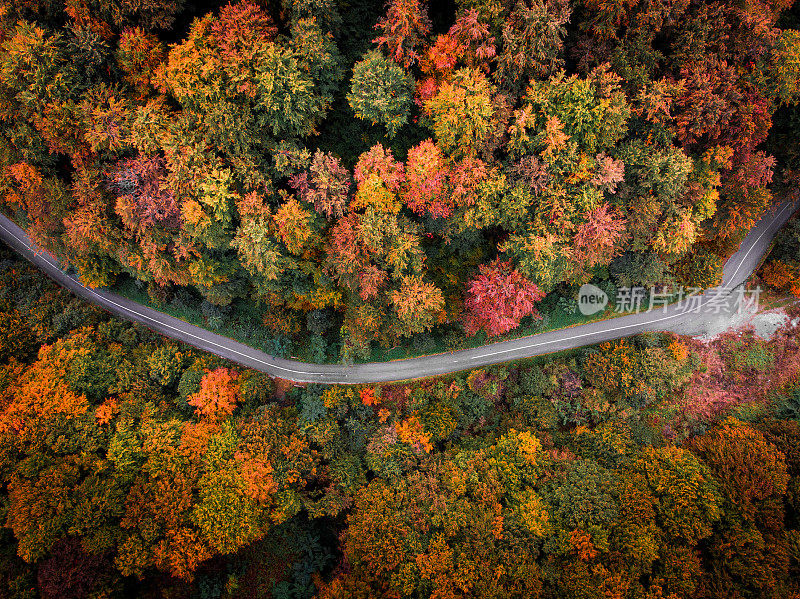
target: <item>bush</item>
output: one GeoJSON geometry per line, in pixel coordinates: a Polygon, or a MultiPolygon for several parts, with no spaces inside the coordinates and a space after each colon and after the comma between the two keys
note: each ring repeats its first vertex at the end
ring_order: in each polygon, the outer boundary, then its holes
{"type": "MultiPolygon", "coordinates": [[[[628,252],[616,258],[608,268],[616,287],[624,287],[628,288],[640,286],[648,289],[658,284],[668,282],[668,266],[658,255],[651,253],[636,254],[628,252]]],[[[613,295],[609,294],[610,299],[616,296],[616,288],[613,295]]],[[[608,292],[602,285],[603,290],[608,292]]]]}
{"type": "Polygon", "coordinates": [[[264,343],[265,351],[271,355],[282,358],[287,358],[291,355],[292,349],[292,341],[288,338],[280,335],[278,336],[267,339],[264,343]]]}
{"type": "Polygon", "coordinates": [[[635,336],[633,340],[637,347],[643,349],[657,347],[663,345],[664,335],[658,332],[647,331],[635,336]]]}
{"type": "Polygon", "coordinates": [[[189,290],[182,288],[180,288],[175,291],[169,305],[175,310],[192,309],[196,309],[197,300],[189,290]]]}
{"type": "Polygon", "coordinates": [[[549,392],[551,388],[551,384],[547,377],[539,366],[534,366],[522,372],[519,378],[519,388],[523,395],[534,396],[540,396],[549,392]]]}
{"type": "Polygon", "coordinates": [[[324,385],[314,384],[310,384],[301,392],[300,399],[300,417],[301,423],[313,423],[326,415],[327,411],[322,396],[324,389],[324,385]]]}
{"type": "Polygon", "coordinates": [[[150,300],[156,307],[162,307],[166,302],[169,295],[169,290],[165,287],[150,281],[147,286],[147,293],[150,300]]]}
{"type": "Polygon", "coordinates": [[[240,379],[240,389],[241,399],[244,404],[255,405],[261,405],[272,400],[275,394],[275,384],[273,379],[265,374],[250,370],[245,370],[240,379]]]}
{"type": "Polygon", "coordinates": [[[230,306],[226,306],[224,307],[215,305],[204,299],[201,305],[201,311],[206,321],[207,327],[212,330],[219,330],[225,324],[230,313],[230,306]]]}
{"type": "Polygon", "coordinates": [[[421,354],[426,354],[432,352],[435,348],[435,343],[431,335],[425,333],[414,336],[412,344],[414,351],[421,354]]]}
{"type": "Polygon", "coordinates": [[[775,404],[775,408],[776,416],[782,419],[800,421],[800,387],[798,387],[793,390],[778,398],[775,404]]]}
{"type": "Polygon", "coordinates": [[[737,371],[755,370],[759,372],[764,372],[773,366],[775,357],[773,352],[762,343],[758,343],[743,352],[736,352],[732,357],[731,366],[737,371]]]}
{"type": "Polygon", "coordinates": [[[557,302],[556,307],[557,311],[569,315],[577,313],[577,302],[574,298],[566,297],[560,297],[557,302]]]}

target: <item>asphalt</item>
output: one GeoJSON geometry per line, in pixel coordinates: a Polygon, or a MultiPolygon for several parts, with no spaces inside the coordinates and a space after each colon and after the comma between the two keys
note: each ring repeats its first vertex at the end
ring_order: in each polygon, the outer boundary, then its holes
{"type": "MultiPolygon", "coordinates": [[[[685,320],[698,317],[698,311],[709,310],[719,303],[719,292],[706,292],[697,303],[690,304],[693,312],[687,311],[689,302],[626,315],[573,327],[486,345],[476,348],[388,362],[348,365],[320,365],[275,357],[233,340],[188,323],[108,291],[91,289],[82,285],[77,278],[62,271],[57,260],[33,244],[25,232],[5,216],[0,215],[0,238],[9,246],[42,270],[53,280],[79,297],[130,321],[137,322],[159,333],[267,374],[299,382],[314,382],[328,384],[352,384],[397,381],[436,376],[599,343],[648,331],[680,330],[685,320]]],[[[745,237],[739,250],[725,262],[720,289],[731,290],[744,283],[758,266],[776,233],[798,207],[798,203],[786,201],[768,212],[745,237]]]]}

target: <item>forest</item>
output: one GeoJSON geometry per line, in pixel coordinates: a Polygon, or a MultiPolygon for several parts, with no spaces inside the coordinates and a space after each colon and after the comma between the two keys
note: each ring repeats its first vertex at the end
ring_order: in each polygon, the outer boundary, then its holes
{"type": "MultiPolygon", "coordinates": [[[[461,347],[567,324],[579,286],[590,281],[612,296],[623,287],[713,287],[745,234],[776,202],[797,197],[800,180],[800,11],[790,0],[316,0],[0,0],[0,209],[89,287],[107,287],[284,357],[346,363],[461,347]]],[[[768,340],[747,329],[704,340],[668,333],[647,333],[594,346],[428,379],[381,385],[322,386],[275,379],[120,320],[70,295],[5,247],[0,247],[0,599],[769,599],[800,598],[800,306],[800,218],[780,232],[756,277],[769,299],[787,304],[788,321],[768,340]]]]}
{"type": "Polygon", "coordinates": [[[0,249],[0,597],[11,599],[302,599],[443,598],[640,599],[800,598],[800,308],[789,309],[795,320],[767,341],[749,332],[727,333],[710,343],[671,334],[650,333],[580,350],[411,383],[351,386],[297,385],[242,368],[114,318],[70,295],[9,250],[0,249]]]}
{"type": "MultiPolygon", "coordinates": [[[[591,280],[613,296],[617,287],[688,285],[708,288],[718,283],[722,264],[759,216],[798,186],[800,40],[791,0],[706,1],[467,0],[429,4],[416,0],[285,0],[187,3],[182,0],[5,0],[0,7],[0,206],[42,246],[72,268],[88,286],[117,288],[265,349],[315,362],[367,360],[397,346],[420,354],[558,324],[558,314],[573,311],[576,287],[591,280]]],[[[800,264],[791,256],[776,260],[770,280],[778,289],[799,290],[800,264]]]]}

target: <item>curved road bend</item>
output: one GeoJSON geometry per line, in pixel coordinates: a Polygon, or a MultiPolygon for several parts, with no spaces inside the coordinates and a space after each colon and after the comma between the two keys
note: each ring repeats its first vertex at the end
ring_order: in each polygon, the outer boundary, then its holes
{"type": "MultiPolygon", "coordinates": [[[[89,289],[60,269],[57,261],[32,243],[25,232],[6,217],[0,214],[0,237],[12,248],[41,269],[52,279],[78,296],[128,320],[140,323],[159,333],[220,356],[247,367],[293,381],[335,384],[378,383],[434,376],[603,342],[647,331],[670,330],[695,315],[687,313],[676,304],[648,312],[635,313],[611,319],[453,352],[381,363],[358,364],[351,366],[313,364],[273,357],[263,352],[137,303],[111,292],[89,289]]],[[[731,289],[743,283],[757,266],[776,233],[798,207],[795,202],[785,202],[772,210],[760,220],[744,239],[740,248],[724,265],[722,288],[731,289]]],[[[706,293],[700,301],[706,303],[711,299],[706,293]]]]}

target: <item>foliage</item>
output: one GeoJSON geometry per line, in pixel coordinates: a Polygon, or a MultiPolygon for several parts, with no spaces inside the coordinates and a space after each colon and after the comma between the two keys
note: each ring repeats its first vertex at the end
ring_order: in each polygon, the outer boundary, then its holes
{"type": "Polygon", "coordinates": [[[516,3],[502,29],[503,50],[498,59],[498,75],[504,86],[514,90],[522,90],[530,79],[542,79],[554,74],[563,64],[563,40],[566,34],[565,24],[569,22],[571,10],[565,2],[543,2],[539,0],[527,1],[523,0],[516,3]]]}
{"type": "Polygon", "coordinates": [[[538,316],[534,304],[542,299],[544,295],[535,284],[525,279],[517,270],[513,269],[511,263],[497,261],[480,267],[480,274],[469,282],[469,294],[465,303],[467,311],[465,318],[465,328],[468,334],[474,334],[482,328],[491,336],[501,334],[518,327],[521,319],[529,315],[538,316]]]}
{"type": "Polygon", "coordinates": [[[704,289],[714,287],[722,282],[723,258],[713,252],[703,249],[699,250],[676,263],[672,269],[676,279],[682,285],[704,289]]]}
{"type": "Polygon", "coordinates": [[[780,291],[789,292],[794,295],[800,294],[800,263],[797,258],[800,247],[800,222],[796,219],[792,219],[783,230],[779,232],[775,240],[774,246],[759,272],[761,278],[766,285],[780,291]]]}
{"type": "MultiPolygon", "coordinates": [[[[441,351],[468,334],[502,335],[574,307],[574,289],[590,281],[600,287],[717,286],[725,257],[777,198],[790,197],[797,182],[799,36],[791,2],[607,2],[596,0],[457,0],[454,5],[401,0],[380,3],[303,0],[187,4],[183,0],[6,1],[0,11],[0,205],[37,243],[95,288],[130,281],[161,306],[176,306],[211,330],[241,328],[275,355],[370,360],[379,344],[392,359],[417,351],[441,351]]],[[[112,319],[59,291],[25,265],[0,261],[0,558],[0,585],[17,597],[187,596],[454,597],[800,597],[798,559],[800,492],[796,332],[786,329],[770,341],[724,336],[703,346],[687,338],[648,335],[518,365],[393,386],[293,388],[112,319]]],[[[796,219],[778,236],[759,276],[772,290],[800,295],[800,226],[796,219]]]]}
{"type": "Polygon", "coordinates": [[[198,392],[187,398],[187,403],[195,408],[198,416],[212,421],[229,416],[234,411],[239,395],[238,389],[235,384],[237,374],[225,368],[218,368],[206,373],[201,380],[198,392]]]}
{"type": "MultiPolygon", "coordinates": [[[[0,575],[9,588],[58,597],[116,596],[126,588],[168,588],[181,595],[213,596],[264,587],[278,596],[370,597],[388,594],[572,597],[634,593],[640,596],[711,597],[718,588],[728,596],[784,596],[797,590],[796,566],[791,557],[797,533],[798,446],[796,330],[786,329],[779,341],[721,340],[702,347],[686,337],[650,334],[566,355],[542,357],[534,364],[484,368],[461,375],[397,384],[292,387],[155,335],[73,301],[32,267],[0,258],[0,316],[30,327],[17,352],[4,354],[0,366],[0,468],[4,514],[0,575]],[[683,433],[679,399],[692,401],[707,375],[730,390],[737,379],[747,381],[746,396],[765,398],[748,423],[725,416],[694,421],[694,432],[683,433]],[[769,353],[776,368],[764,372],[756,351],[769,353]],[[718,351],[718,363],[705,354],[702,369],[696,353],[718,351]]],[[[401,279],[399,307],[438,304],[436,289],[419,279],[401,279]]],[[[327,331],[324,311],[308,319],[316,330],[327,331]]],[[[490,267],[509,277],[507,265],[491,262],[490,267]]]]}
{"type": "Polygon", "coordinates": [[[401,67],[391,62],[375,51],[370,51],[353,68],[350,92],[346,98],[357,117],[386,127],[389,138],[395,137],[399,129],[408,122],[411,105],[411,98],[414,80],[401,67]]]}
{"type": "Polygon", "coordinates": [[[441,149],[449,155],[456,157],[477,153],[485,154],[490,148],[489,144],[497,128],[502,126],[494,100],[496,91],[483,74],[478,71],[469,69],[460,69],[454,73],[451,82],[443,83],[436,95],[424,103],[424,108],[432,123],[432,128],[441,149]]]}
{"type": "Polygon", "coordinates": [[[400,321],[402,334],[409,336],[422,332],[430,328],[433,323],[435,315],[443,308],[444,301],[441,291],[431,283],[426,283],[418,278],[404,277],[400,288],[392,293],[391,299],[400,321]]]}
{"type": "Polygon", "coordinates": [[[426,8],[420,0],[392,0],[388,4],[386,15],[375,26],[382,34],[374,40],[378,47],[385,46],[390,58],[397,63],[407,67],[413,65],[419,58],[418,49],[424,38],[430,31],[430,22],[426,8]]]}
{"type": "MultiPolygon", "coordinates": [[[[602,285],[715,284],[721,260],[771,205],[773,191],[791,187],[795,128],[796,33],[782,17],[788,2],[740,6],[725,0],[711,7],[695,3],[618,5],[588,0],[457,1],[457,6],[434,7],[418,0],[345,4],[322,0],[286,0],[274,5],[245,0],[188,7],[184,2],[65,2],[11,2],[3,13],[0,46],[0,204],[23,220],[33,240],[74,267],[85,284],[100,287],[140,280],[156,303],[192,289],[210,306],[253,305],[251,330],[261,325],[260,309],[298,323],[312,310],[329,310],[337,328],[326,331],[325,345],[369,360],[375,340],[388,348],[402,338],[400,354],[441,345],[469,297],[467,280],[475,268],[499,258],[544,292],[559,294],[593,279],[602,285]],[[403,277],[415,277],[441,290],[445,307],[422,324],[412,324],[392,299],[402,295],[403,277]],[[430,335],[430,344],[409,334],[417,329],[430,335]],[[782,124],[768,137],[773,116],[782,124]]],[[[796,251],[775,250],[763,280],[777,290],[798,293],[796,251]]],[[[292,326],[290,342],[317,356],[333,354],[292,326]]],[[[203,323],[212,328],[235,324],[209,307],[203,323]]],[[[287,340],[270,340],[276,353],[287,352],[287,340]]]]}

